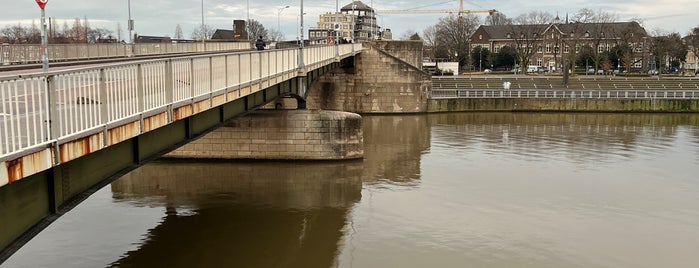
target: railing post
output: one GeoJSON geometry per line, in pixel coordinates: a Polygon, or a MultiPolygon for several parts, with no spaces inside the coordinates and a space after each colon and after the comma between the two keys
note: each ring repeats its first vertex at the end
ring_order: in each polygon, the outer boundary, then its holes
{"type": "Polygon", "coordinates": [[[225,78],[224,87],[224,100],[226,103],[230,100],[228,99],[229,87],[229,60],[228,62],[229,55],[225,55],[224,58],[224,68],[225,78]]]}
{"type": "Polygon", "coordinates": [[[144,89],[143,73],[142,64],[137,64],[137,97],[136,95],[137,101],[137,107],[139,114],[139,124],[140,128],[139,130],[139,134],[144,132],[144,115],[143,113],[145,109],[145,103],[144,98],[145,94],[144,89]]]}
{"type": "Polygon", "coordinates": [[[190,91],[190,104],[192,109],[192,113],[194,113],[193,107],[195,92],[195,79],[194,64],[194,60],[195,59],[191,58],[189,59],[190,71],[189,73],[190,77],[189,85],[190,91]]]}
{"type": "Polygon", "coordinates": [[[209,79],[208,85],[209,85],[208,91],[209,95],[209,107],[212,107],[213,105],[212,97],[213,85],[213,69],[212,56],[209,56],[208,59],[208,69],[209,75],[208,79],[209,79]]]}
{"type": "Polygon", "coordinates": [[[101,68],[99,72],[98,96],[100,108],[100,124],[104,125],[103,134],[103,147],[108,147],[108,133],[107,124],[109,120],[109,111],[108,107],[109,99],[107,90],[106,75],[105,69],[101,68]]]}
{"type": "Polygon", "coordinates": [[[48,117],[47,121],[48,133],[48,140],[52,142],[52,148],[54,152],[53,159],[55,165],[60,163],[60,154],[59,147],[57,142],[57,138],[60,137],[60,133],[61,125],[59,121],[58,111],[57,104],[57,93],[55,89],[55,75],[45,76],[45,80],[47,91],[48,117]]]}
{"type": "Polygon", "coordinates": [[[168,59],[165,63],[165,96],[167,104],[168,123],[171,123],[173,120],[173,105],[174,99],[173,94],[174,96],[173,73],[173,67],[172,60],[168,59]]]}

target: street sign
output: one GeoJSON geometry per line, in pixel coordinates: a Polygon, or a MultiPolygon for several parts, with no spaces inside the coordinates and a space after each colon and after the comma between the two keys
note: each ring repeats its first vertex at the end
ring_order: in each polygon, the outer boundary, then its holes
{"type": "Polygon", "coordinates": [[[42,10],[44,9],[46,4],[47,4],[48,0],[36,0],[36,2],[42,10]]]}

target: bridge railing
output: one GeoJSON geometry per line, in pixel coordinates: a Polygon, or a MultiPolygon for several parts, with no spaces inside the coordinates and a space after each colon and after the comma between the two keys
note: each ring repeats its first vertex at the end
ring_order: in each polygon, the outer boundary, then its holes
{"type": "MultiPolygon", "coordinates": [[[[127,44],[116,43],[108,44],[49,44],[48,51],[50,61],[53,62],[75,60],[82,60],[151,55],[196,52],[204,52],[238,50],[247,50],[252,48],[250,42],[207,42],[205,43],[151,43],[127,44]]],[[[41,46],[37,44],[4,44],[0,46],[0,65],[22,64],[33,63],[41,63],[41,46]]]]}
{"type": "MultiPolygon", "coordinates": [[[[165,112],[169,113],[168,123],[180,119],[173,113],[174,109],[208,99],[210,108],[223,98],[225,103],[297,76],[299,71],[299,49],[280,49],[273,50],[240,52],[132,62],[101,67],[4,77],[0,77],[0,162],[12,160],[20,156],[59,145],[72,140],[141,120],[146,117],[165,112]]],[[[335,60],[335,48],[331,46],[316,46],[304,48],[305,68],[312,69],[335,60]]],[[[357,52],[346,48],[348,45],[340,45],[343,58],[357,52]]],[[[362,46],[355,44],[355,50],[362,46]]]]}
{"type": "Polygon", "coordinates": [[[591,90],[472,90],[446,89],[432,89],[431,96],[432,99],[467,98],[552,98],[557,99],[568,98],[591,99],[699,99],[699,91],[693,90],[591,90]]]}

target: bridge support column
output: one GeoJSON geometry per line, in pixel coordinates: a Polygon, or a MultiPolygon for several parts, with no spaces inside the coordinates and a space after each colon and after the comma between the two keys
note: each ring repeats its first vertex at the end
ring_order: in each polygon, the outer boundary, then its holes
{"type": "Polygon", "coordinates": [[[306,110],[262,110],[253,112],[207,134],[201,138],[187,144],[166,155],[166,157],[177,158],[230,159],[289,159],[322,160],[354,159],[363,157],[363,139],[361,118],[358,114],[336,111],[306,110]]]}

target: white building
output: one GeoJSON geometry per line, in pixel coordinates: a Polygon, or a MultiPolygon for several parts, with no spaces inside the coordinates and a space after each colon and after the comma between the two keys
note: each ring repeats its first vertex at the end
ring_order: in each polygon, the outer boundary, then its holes
{"type": "Polygon", "coordinates": [[[335,42],[336,35],[340,42],[345,41],[350,42],[354,41],[359,42],[377,39],[380,34],[380,28],[377,24],[375,10],[367,5],[360,1],[355,1],[342,7],[339,13],[328,13],[320,15],[318,21],[317,28],[309,30],[309,39],[312,44],[323,44],[335,42]]]}

